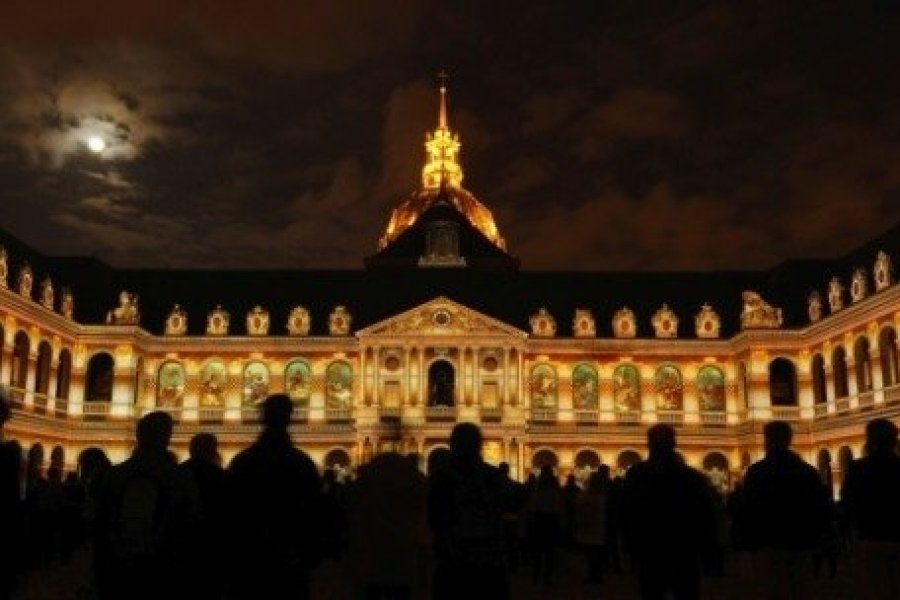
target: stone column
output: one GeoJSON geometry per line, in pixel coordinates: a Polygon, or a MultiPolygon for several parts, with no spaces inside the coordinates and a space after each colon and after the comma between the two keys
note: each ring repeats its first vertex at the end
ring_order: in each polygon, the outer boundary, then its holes
{"type": "Polygon", "coordinates": [[[500,400],[501,406],[506,406],[510,405],[510,357],[510,351],[509,347],[503,347],[503,357],[501,381],[502,382],[501,395],[500,400]]]}

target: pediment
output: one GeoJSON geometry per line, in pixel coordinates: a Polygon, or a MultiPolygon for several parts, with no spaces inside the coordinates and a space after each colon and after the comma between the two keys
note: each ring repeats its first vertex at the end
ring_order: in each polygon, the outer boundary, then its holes
{"type": "Polygon", "coordinates": [[[524,339],[528,337],[526,333],[503,322],[478,312],[444,297],[437,297],[429,302],[363,329],[356,334],[360,337],[387,336],[415,337],[434,336],[497,336],[524,339]]]}

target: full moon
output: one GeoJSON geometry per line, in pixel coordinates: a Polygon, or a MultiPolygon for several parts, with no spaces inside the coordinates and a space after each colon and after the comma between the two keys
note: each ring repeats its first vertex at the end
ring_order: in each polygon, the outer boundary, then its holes
{"type": "Polygon", "coordinates": [[[95,135],[89,137],[87,141],[87,145],[90,151],[96,154],[102,153],[106,147],[106,142],[102,137],[95,135]]]}

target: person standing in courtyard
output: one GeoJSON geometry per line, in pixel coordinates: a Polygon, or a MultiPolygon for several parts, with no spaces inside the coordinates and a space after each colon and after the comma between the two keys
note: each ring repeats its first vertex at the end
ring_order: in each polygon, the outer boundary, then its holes
{"type": "Polygon", "coordinates": [[[851,463],[841,491],[841,498],[846,514],[858,540],[859,570],[859,584],[867,599],[876,600],[900,599],[900,458],[897,454],[898,440],[898,426],[886,419],[875,419],[868,423],[866,430],[865,456],[851,463]]]}
{"type": "Polygon", "coordinates": [[[233,545],[231,552],[236,561],[232,566],[230,598],[261,600],[280,598],[303,600],[310,598],[311,574],[320,559],[321,549],[322,484],[316,466],[307,454],[294,446],[288,430],[293,409],[293,401],[285,393],[268,396],[263,404],[263,430],[255,442],[234,457],[227,471],[225,480],[229,530],[233,545]]]}
{"type": "Polygon", "coordinates": [[[700,597],[700,574],[701,562],[714,546],[716,538],[715,521],[709,482],[702,473],[686,465],[676,450],[675,430],[668,424],[658,424],[648,430],[649,459],[632,466],[628,471],[623,485],[621,510],[624,544],[638,577],[642,600],[662,600],[670,594],[677,600],[695,600],[700,597]]]}
{"type": "Polygon", "coordinates": [[[743,504],[746,543],[753,552],[754,576],[757,580],[764,581],[768,597],[774,600],[804,599],[809,597],[813,571],[812,552],[827,542],[831,526],[827,491],[816,470],[790,449],[793,432],[789,424],[783,421],[773,421],[766,424],[764,430],[765,458],[750,466],[744,479],[743,504]]]}

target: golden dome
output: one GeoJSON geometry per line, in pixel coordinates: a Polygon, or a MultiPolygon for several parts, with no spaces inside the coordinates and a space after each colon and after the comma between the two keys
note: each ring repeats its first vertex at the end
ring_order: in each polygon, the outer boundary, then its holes
{"type": "Polygon", "coordinates": [[[382,249],[399,237],[404,231],[413,225],[438,197],[445,198],[494,244],[505,251],[505,241],[500,235],[491,213],[472,193],[462,187],[463,171],[458,161],[458,155],[461,143],[457,134],[449,129],[447,115],[447,99],[446,76],[441,76],[438,126],[434,131],[426,134],[425,142],[426,160],[422,170],[422,188],[393,210],[387,228],[379,241],[379,249],[382,249]]]}

